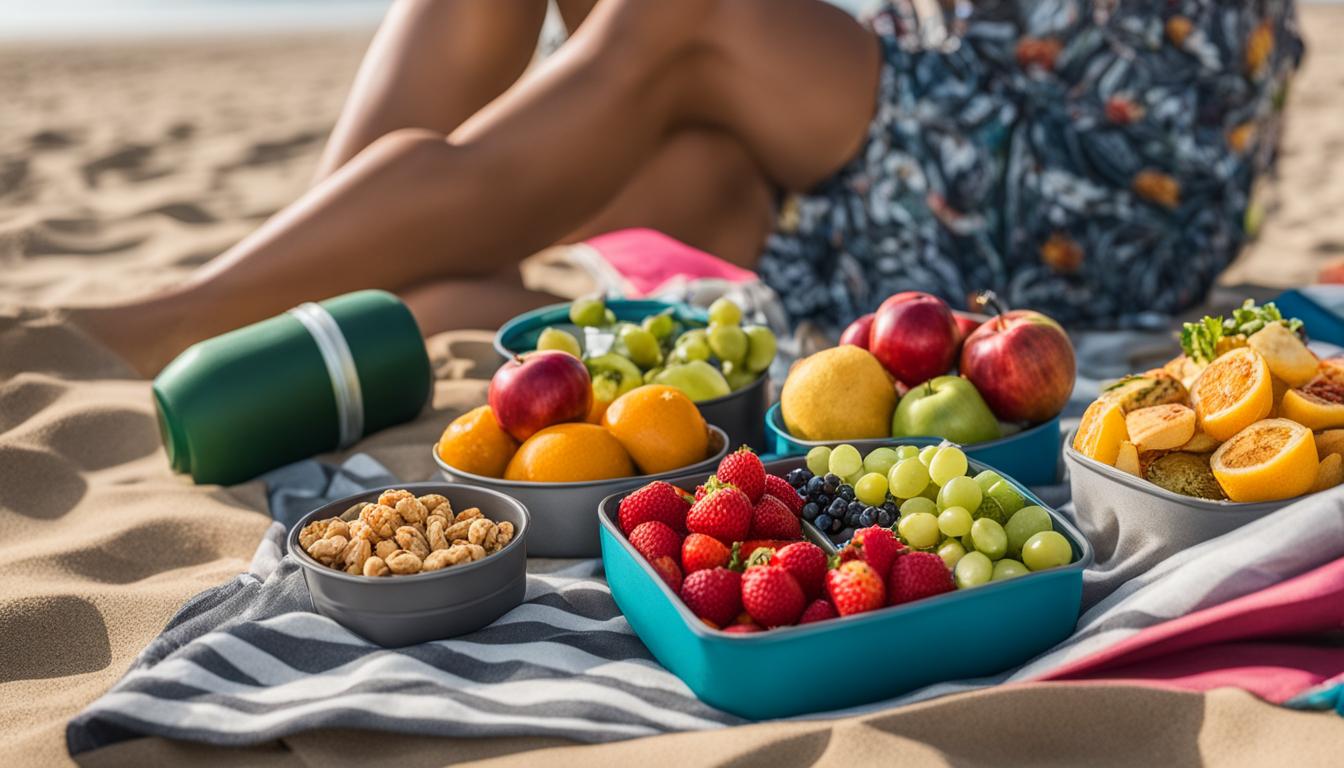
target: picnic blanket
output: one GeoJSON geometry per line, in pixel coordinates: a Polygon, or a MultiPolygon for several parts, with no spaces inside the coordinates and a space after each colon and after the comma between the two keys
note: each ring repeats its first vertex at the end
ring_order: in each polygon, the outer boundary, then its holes
{"type": "MultiPolygon", "coordinates": [[[[224,745],[252,744],[308,730],[358,727],[437,736],[559,736],[576,741],[604,742],[660,733],[713,729],[743,721],[698,701],[683,684],[653,660],[615,607],[596,561],[532,561],[526,603],[487,629],[466,637],[395,650],[379,649],[312,611],[297,564],[280,556],[285,525],[278,523],[269,531],[248,573],[191,601],[136,661],[128,675],[69,724],[67,736],[72,755],[146,734],[224,745]]],[[[1344,487],[1297,502],[1234,532],[1144,566],[1142,577],[1110,582],[1113,566],[1089,574],[1089,602],[1072,637],[1024,666],[991,677],[938,684],[885,701],[810,718],[856,715],[1005,683],[1068,679],[1141,681],[1197,690],[1232,684],[1272,701],[1322,708],[1336,705],[1332,694],[1344,669],[1344,647],[1320,639],[1344,628],[1344,492],[1344,487]]],[[[290,523],[322,502],[365,488],[393,484],[398,480],[369,457],[357,455],[338,467],[305,462],[270,476],[270,506],[277,519],[290,523]]],[[[1146,336],[1079,337],[1080,361],[1098,378],[1082,380],[1072,410],[1091,398],[1106,372],[1099,360],[1128,359],[1114,347],[1118,337],[1129,352],[1143,347],[1146,336]]],[[[1067,499],[1067,486],[1038,489],[1049,500],[1067,499]]]]}

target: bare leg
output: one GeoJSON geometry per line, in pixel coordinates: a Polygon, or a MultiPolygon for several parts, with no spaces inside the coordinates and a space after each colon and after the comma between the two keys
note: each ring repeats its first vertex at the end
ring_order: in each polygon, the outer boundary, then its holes
{"type": "MultiPolygon", "coordinates": [[[[432,279],[480,279],[494,274],[572,232],[599,213],[679,128],[701,126],[726,132],[741,144],[773,184],[793,189],[810,186],[844,163],[858,147],[871,112],[879,58],[873,37],[842,12],[813,0],[603,0],[565,48],[467,121],[446,139],[427,131],[399,131],[383,137],[180,288],[140,306],[143,330],[177,327],[163,347],[172,348],[281,311],[297,302],[363,287],[405,288],[432,279]]],[[[139,364],[150,369],[166,360],[145,355],[139,364]]]]}

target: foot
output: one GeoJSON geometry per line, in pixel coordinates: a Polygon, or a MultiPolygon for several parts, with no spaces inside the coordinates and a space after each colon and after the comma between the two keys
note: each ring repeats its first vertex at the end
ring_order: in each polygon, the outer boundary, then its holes
{"type": "Polygon", "coordinates": [[[146,378],[152,378],[191,343],[178,338],[175,322],[159,322],[149,310],[133,306],[70,308],[63,310],[65,316],[85,333],[104,344],[124,359],[139,373],[146,378]]]}

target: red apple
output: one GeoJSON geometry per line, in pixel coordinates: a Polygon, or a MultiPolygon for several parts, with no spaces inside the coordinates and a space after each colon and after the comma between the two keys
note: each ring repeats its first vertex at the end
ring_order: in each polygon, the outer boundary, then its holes
{"type": "Polygon", "coordinates": [[[521,442],[545,427],[564,422],[585,420],[591,410],[592,388],[590,376],[583,362],[569,353],[556,350],[534,351],[504,363],[493,376],[488,390],[488,402],[500,427],[521,442]]]}
{"type": "Polygon", "coordinates": [[[987,320],[964,341],[960,361],[960,373],[973,383],[998,418],[1010,422],[1043,422],[1057,415],[1067,402],[1074,387],[1076,371],[1075,354],[1068,336],[1056,321],[1040,313],[1028,310],[1013,310],[987,320]]]}
{"type": "Polygon", "coordinates": [[[910,387],[948,372],[955,361],[957,346],[961,339],[952,312],[942,300],[927,293],[903,292],[887,298],[876,312],[870,334],[869,349],[890,373],[910,387]]]}
{"type": "Polygon", "coordinates": [[[865,349],[869,349],[870,331],[876,313],[868,313],[854,320],[844,331],[841,335],[839,341],[840,345],[849,344],[865,349]]]}
{"type": "Polygon", "coordinates": [[[952,311],[958,329],[960,338],[963,340],[967,338],[982,324],[985,319],[984,315],[978,315],[957,310],[952,311]]]}

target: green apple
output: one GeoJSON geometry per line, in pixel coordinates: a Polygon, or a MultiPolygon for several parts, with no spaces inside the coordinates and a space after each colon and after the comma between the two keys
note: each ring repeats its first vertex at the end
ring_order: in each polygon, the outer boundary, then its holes
{"type": "Polygon", "coordinates": [[[641,371],[632,361],[625,357],[613,352],[584,360],[592,381],[594,399],[601,402],[609,402],[644,383],[641,371]]]}
{"type": "Polygon", "coordinates": [[[536,348],[540,350],[559,350],[580,357],[582,353],[580,344],[577,338],[571,334],[561,329],[553,327],[547,327],[539,335],[536,348]]]}
{"type": "Polygon", "coordinates": [[[759,373],[766,370],[775,359],[777,348],[777,341],[775,336],[769,328],[758,325],[750,325],[743,328],[748,340],[748,350],[745,365],[748,370],[759,373]]]}
{"type": "Polygon", "coordinates": [[[996,439],[1000,436],[999,424],[982,397],[971,382],[959,376],[944,375],[936,377],[914,387],[902,397],[893,417],[892,432],[895,437],[919,436],[939,437],[965,445],[996,439]]]}
{"type": "Polygon", "coordinates": [[[696,403],[724,396],[732,391],[726,379],[720,371],[702,359],[689,362],[670,365],[654,378],[654,383],[672,386],[680,390],[696,403]]]}

